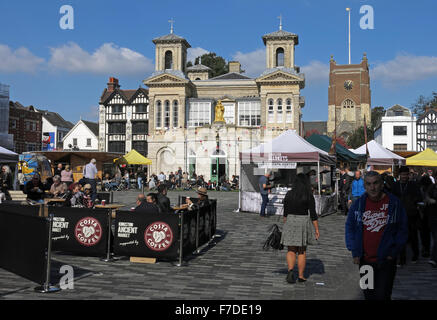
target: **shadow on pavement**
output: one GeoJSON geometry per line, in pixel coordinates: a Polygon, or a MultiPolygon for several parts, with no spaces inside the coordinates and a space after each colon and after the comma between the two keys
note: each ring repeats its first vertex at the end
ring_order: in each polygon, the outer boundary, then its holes
{"type": "MultiPolygon", "coordinates": [[[[324,274],[325,270],[324,265],[322,261],[318,259],[307,259],[306,262],[305,272],[304,274],[305,278],[309,278],[314,274],[324,274]]],[[[273,272],[273,273],[278,274],[282,274],[286,275],[288,273],[288,269],[286,268],[282,268],[273,272]]],[[[297,263],[294,269],[295,274],[299,273],[298,272],[297,263]]]]}

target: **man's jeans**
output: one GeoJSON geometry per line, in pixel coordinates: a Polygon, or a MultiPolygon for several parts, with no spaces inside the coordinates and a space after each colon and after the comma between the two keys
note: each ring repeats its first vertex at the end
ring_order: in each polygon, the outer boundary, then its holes
{"type": "Polygon", "coordinates": [[[431,254],[431,260],[435,261],[437,264],[437,217],[429,217],[429,228],[430,228],[433,240],[433,246],[431,254]]]}
{"type": "Polygon", "coordinates": [[[268,195],[269,194],[261,194],[262,199],[262,203],[261,207],[260,216],[265,216],[265,210],[267,206],[268,200],[269,202],[268,195]]]}
{"type": "Polygon", "coordinates": [[[363,261],[360,262],[360,268],[364,265],[370,265],[373,269],[373,273],[374,277],[373,279],[374,289],[362,289],[366,300],[391,300],[392,290],[396,273],[396,259],[394,258],[391,260],[386,260],[380,265],[377,263],[367,263],[363,261]]]}

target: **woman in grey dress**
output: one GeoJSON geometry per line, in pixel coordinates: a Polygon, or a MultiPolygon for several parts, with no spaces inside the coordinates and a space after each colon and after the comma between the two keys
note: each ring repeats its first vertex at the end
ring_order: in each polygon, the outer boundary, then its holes
{"type": "Polygon", "coordinates": [[[311,187],[307,177],[303,174],[298,174],[292,186],[292,190],[288,191],[283,201],[284,209],[284,224],[282,233],[281,242],[288,250],[286,257],[288,267],[287,282],[295,284],[295,280],[293,271],[296,261],[296,255],[298,255],[297,261],[298,263],[298,282],[305,282],[304,274],[306,262],[306,246],[314,243],[319,237],[319,230],[316,211],[315,210],[315,200],[311,191],[311,187]]]}

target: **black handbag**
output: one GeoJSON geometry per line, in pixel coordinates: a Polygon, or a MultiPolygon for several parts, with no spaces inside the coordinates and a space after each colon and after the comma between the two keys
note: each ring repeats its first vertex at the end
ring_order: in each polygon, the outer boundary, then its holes
{"type": "Polygon", "coordinates": [[[263,246],[263,250],[268,250],[271,248],[275,250],[281,250],[285,247],[281,244],[281,239],[282,233],[279,228],[278,224],[274,224],[268,228],[269,232],[271,232],[264,244],[263,246]]]}

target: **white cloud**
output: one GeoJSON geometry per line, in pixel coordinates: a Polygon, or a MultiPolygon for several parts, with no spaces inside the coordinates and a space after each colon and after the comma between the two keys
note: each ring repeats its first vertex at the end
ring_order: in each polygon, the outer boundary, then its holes
{"type": "Polygon", "coordinates": [[[243,53],[239,51],[232,56],[232,59],[241,63],[241,68],[245,71],[245,75],[252,77],[257,77],[265,70],[266,66],[266,60],[265,49],[258,49],[247,53],[243,53]]]}
{"type": "Polygon", "coordinates": [[[82,120],[94,121],[98,121],[99,113],[99,106],[91,106],[88,111],[82,113],[81,116],[82,120]]]}
{"type": "Polygon", "coordinates": [[[151,60],[139,53],[127,48],[121,48],[112,43],[105,43],[91,54],[81,48],[78,44],[71,42],[60,47],[54,48],[50,48],[51,53],[51,57],[48,63],[51,68],[57,70],[62,70],[75,73],[113,74],[118,76],[123,75],[143,75],[154,70],[154,66],[151,60]]]}
{"type": "Polygon", "coordinates": [[[301,72],[305,74],[306,82],[306,84],[310,85],[314,84],[323,83],[327,85],[329,80],[329,65],[316,60],[315,61],[311,61],[310,64],[305,66],[301,67],[301,72]]]}
{"type": "Polygon", "coordinates": [[[30,73],[34,73],[43,62],[45,60],[32,54],[27,48],[21,47],[14,51],[6,45],[0,44],[0,72],[10,73],[19,72],[30,73]]]}
{"type": "Polygon", "coordinates": [[[195,47],[197,48],[189,48],[187,51],[187,61],[191,61],[194,64],[196,58],[210,52],[200,47],[195,47]]]}
{"type": "Polygon", "coordinates": [[[406,85],[414,81],[423,80],[437,76],[437,57],[429,56],[417,56],[406,54],[397,55],[393,60],[385,62],[377,63],[371,70],[371,80],[380,80],[384,84],[389,86],[406,85]]]}

